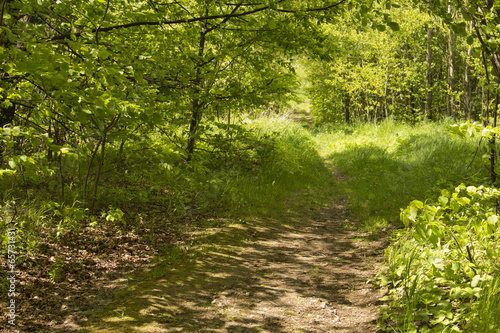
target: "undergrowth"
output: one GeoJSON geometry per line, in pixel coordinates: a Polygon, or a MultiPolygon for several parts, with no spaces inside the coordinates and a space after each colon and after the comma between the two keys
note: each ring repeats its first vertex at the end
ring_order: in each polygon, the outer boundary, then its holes
{"type": "Polygon", "coordinates": [[[500,253],[500,231],[498,227],[497,209],[500,192],[493,188],[481,186],[466,186],[462,184],[453,191],[443,190],[438,200],[425,203],[417,200],[413,201],[400,215],[406,227],[396,233],[393,243],[386,251],[388,268],[378,276],[382,285],[389,291],[383,300],[388,301],[388,306],[382,310],[383,328],[387,331],[422,332],[498,332],[500,328],[500,315],[498,306],[500,301],[500,266],[498,260],[500,253]]]}
{"type": "Polygon", "coordinates": [[[214,124],[200,141],[197,152],[189,163],[184,163],[184,152],[158,131],[123,142],[110,143],[107,148],[94,209],[90,208],[84,185],[88,166],[91,161],[77,151],[70,151],[60,155],[51,163],[43,162],[46,156],[34,155],[26,163],[17,165],[15,171],[0,173],[0,185],[2,196],[0,204],[0,229],[5,246],[7,226],[18,228],[19,261],[25,256],[35,256],[44,243],[58,243],[67,236],[76,235],[86,228],[98,229],[105,225],[110,225],[120,230],[136,230],[142,223],[184,230],[194,221],[206,219],[210,217],[239,216],[254,214],[275,214],[281,209],[287,210],[286,200],[298,191],[314,193],[316,203],[325,202],[329,191],[320,191],[330,180],[330,174],[314,147],[311,134],[298,124],[281,117],[268,117],[252,120],[246,119],[235,125],[214,124]]]}
{"type": "MultiPolygon", "coordinates": [[[[92,170],[90,156],[77,151],[65,151],[49,163],[41,155],[19,156],[8,171],[0,173],[2,250],[9,241],[7,227],[16,226],[18,259],[41,257],[48,243],[62,243],[85,230],[94,230],[106,226],[135,232],[141,228],[149,230],[145,235],[155,234],[152,230],[166,229],[181,233],[199,221],[222,221],[211,217],[275,216],[288,209],[288,201],[298,192],[306,194],[311,206],[319,207],[327,203],[333,192],[347,196],[360,228],[371,232],[376,237],[379,232],[395,229],[392,242],[386,253],[387,265],[377,280],[387,291],[385,298],[388,307],[382,309],[381,330],[400,332],[473,332],[498,332],[500,277],[498,262],[499,241],[497,210],[499,194],[493,188],[481,186],[489,181],[480,158],[473,159],[478,140],[452,136],[447,132],[451,121],[424,123],[413,126],[389,120],[379,124],[327,125],[311,130],[281,117],[267,117],[252,120],[246,119],[234,125],[213,124],[206,131],[192,160],[187,164],[181,148],[159,132],[151,132],[126,141],[109,144],[94,207],[89,207],[85,170],[92,170]],[[333,164],[343,181],[333,181],[329,164],[333,164]]],[[[45,272],[53,284],[62,281],[69,263],[56,257],[45,272]]],[[[164,244],[163,258],[158,261],[168,263],[175,259],[175,245],[164,244]]],[[[89,250],[101,251],[106,242],[93,239],[89,250]]]]}

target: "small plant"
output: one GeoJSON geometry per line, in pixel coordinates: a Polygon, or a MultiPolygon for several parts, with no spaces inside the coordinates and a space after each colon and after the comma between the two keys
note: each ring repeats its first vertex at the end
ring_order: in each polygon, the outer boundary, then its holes
{"type": "Polygon", "coordinates": [[[53,264],[52,263],[51,268],[49,272],[49,276],[50,280],[56,283],[61,283],[64,277],[64,273],[63,268],[64,262],[63,258],[57,258],[53,264]]]}
{"type": "Polygon", "coordinates": [[[108,211],[103,211],[100,215],[108,221],[115,222],[124,222],[123,215],[124,217],[124,212],[118,208],[116,208],[116,209],[111,206],[110,206],[108,211]]]}
{"type": "Polygon", "coordinates": [[[42,203],[42,211],[47,214],[52,213],[56,221],[58,221],[56,229],[57,231],[55,237],[60,237],[67,230],[79,230],[81,227],[81,222],[85,219],[88,209],[81,208],[77,206],[78,201],[74,201],[72,205],[70,206],[53,201],[52,201],[42,203]]]}

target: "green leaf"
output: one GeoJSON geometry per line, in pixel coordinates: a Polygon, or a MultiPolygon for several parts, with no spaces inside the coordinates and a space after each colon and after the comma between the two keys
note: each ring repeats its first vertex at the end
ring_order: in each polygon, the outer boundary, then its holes
{"type": "Polygon", "coordinates": [[[476,275],[475,275],[472,280],[471,283],[471,287],[473,288],[477,287],[480,281],[481,277],[482,276],[476,275]]]}
{"type": "Polygon", "coordinates": [[[439,199],[439,201],[442,206],[446,206],[448,204],[449,200],[446,196],[440,196],[439,199]]]}
{"type": "Polygon", "coordinates": [[[103,49],[99,50],[99,57],[104,60],[105,59],[107,59],[110,55],[110,51],[109,53],[106,49],[103,49]]]}
{"type": "Polygon", "coordinates": [[[487,34],[491,34],[493,30],[492,26],[488,25],[483,25],[482,24],[481,29],[483,32],[483,33],[487,34]]]}
{"type": "Polygon", "coordinates": [[[394,22],[387,22],[387,25],[392,29],[390,30],[396,31],[400,31],[400,27],[398,23],[394,22]]]}
{"type": "Polygon", "coordinates": [[[473,48],[471,54],[472,52],[472,56],[475,58],[480,58],[482,54],[481,50],[479,49],[481,48],[473,48]]]}
{"type": "Polygon", "coordinates": [[[423,202],[422,202],[418,200],[413,200],[410,204],[410,206],[420,209],[422,209],[424,206],[423,202]]]}
{"type": "Polygon", "coordinates": [[[454,32],[459,35],[465,37],[467,34],[466,26],[465,22],[462,22],[458,23],[451,23],[450,26],[453,31],[454,32]]]}
{"type": "Polygon", "coordinates": [[[498,216],[496,215],[491,215],[493,216],[489,216],[487,219],[487,221],[490,225],[491,224],[495,225],[496,224],[498,220],[498,216]]]}
{"type": "Polygon", "coordinates": [[[12,128],[11,132],[13,136],[18,136],[22,133],[21,132],[20,128],[16,126],[17,127],[12,128]]]}
{"type": "Polygon", "coordinates": [[[269,29],[276,29],[276,21],[272,18],[268,21],[268,25],[269,29]]]}

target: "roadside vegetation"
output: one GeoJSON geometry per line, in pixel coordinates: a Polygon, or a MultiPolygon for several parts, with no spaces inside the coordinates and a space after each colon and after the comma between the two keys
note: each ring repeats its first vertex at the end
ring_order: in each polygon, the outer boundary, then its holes
{"type": "Polygon", "coordinates": [[[336,169],[347,178],[340,185],[350,199],[352,210],[359,219],[359,227],[371,232],[375,240],[392,229],[392,242],[386,251],[386,268],[379,273],[376,281],[387,293],[382,299],[387,304],[381,307],[380,330],[384,332],[498,332],[500,320],[498,313],[499,297],[498,253],[499,239],[497,224],[498,190],[481,184],[488,184],[490,177],[480,156],[475,152],[480,138],[452,135],[452,122],[424,123],[414,126],[386,120],[378,126],[363,124],[353,126],[325,127],[318,129],[316,137],[322,155],[334,162],[336,169]]]}
{"type": "MultiPolygon", "coordinates": [[[[29,157],[35,160],[19,167],[15,173],[4,173],[0,181],[5,190],[1,210],[1,229],[6,230],[15,220],[16,232],[16,268],[20,271],[17,282],[24,295],[30,295],[30,301],[20,307],[18,325],[27,329],[44,329],[61,327],[65,312],[47,309],[61,309],[61,305],[69,311],[77,312],[75,319],[93,312],[93,306],[116,278],[162,278],[176,262],[190,260],[192,242],[191,233],[221,227],[255,216],[276,216],[289,210],[289,203],[299,193],[307,199],[303,210],[317,209],[328,203],[333,189],[330,170],[314,148],[313,135],[299,124],[282,117],[268,116],[252,120],[246,117],[236,121],[239,135],[230,140],[231,149],[222,151],[212,150],[208,143],[190,164],[185,164],[175,151],[176,146],[158,135],[145,136],[140,140],[128,143],[127,149],[136,153],[124,156],[120,154],[120,145],[109,145],[99,194],[93,212],[83,203],[81,189],[65,181],[64,197],[62,197],[60,172],[41,173],[51,165],[43,163],[44,155],[29,157]]],[[[68,151],[60,157],[62,165],[72,165],[67,174],[83,169],[90,161],[68,151]]],[[[2,264],[6,266],[9,233],[5,232],[2,238],[1,256],[2,264]]],[[[1,286],[1,299],[6,301],[10,284],[5,280],[1,286]]],[[[230,136],[226,130],[214,129],[214,135],[230,136]]],[[[86,174],[74,173],[74,183],[86,174]]],[[[7,311],[3,307],[2,320],[6,320],[7,311]]]]}

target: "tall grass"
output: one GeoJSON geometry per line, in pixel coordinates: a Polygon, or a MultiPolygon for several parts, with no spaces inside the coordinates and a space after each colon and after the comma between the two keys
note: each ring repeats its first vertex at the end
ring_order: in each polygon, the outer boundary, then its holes
{"type": "Polygon", "coordinates": [[[347,177],[344,188],[351,200],[353,211],[364,221],[369,220],[373,223],[383,220],[398,224],[400,208],[406,207],[413,199],[424,201],[429,198],[436,198],[442,188],[452,188],[462,182],[483,183],[488,175],[482,169],[480,158],[476,159],[468,170],[467,165],[472,161],[477,143],[475,139],[464,139],[453,137],[447,133],[447,128],[451,121],[447,120],[437,123],[424,123],[414,126],[391,120],[387,120],[378,125],[368,124],[344,125],[318,128],[315,138],[321,155],[332,162],[340,173],[347,177]]]}
{"type": "Polygon", "coordinates": [[[286,209],[286,202],[295,192],[313,193],[316,203],[324,202],[332,192],[324,189],[324,184],[333,184],[329,171],[325,166],[322,158],[315,149],[313,138],[311,133],[298,124],[288,119],[281,117],[266,117],[246,122],[245,127],[254,137],[259,146],[256,150],[254,158],[244,159],[238,163],[233,164],[231,170],[223,168],[212,171],[210,175],[212,186],[209,192],[214,193],[221,202],[235,214],[250,214],[258,212],[275,211],[281,208],[286,209]]]}
{"type": "Polygon", "coordinates": [[[488,281],[484,283],[483,293],[482,294],[478,301],[476,313],[477,312],[478,316],[474,321],[472,325],[477,333],[491,333],[500,331],[500,270],[493,277],[492,281],[488,281]]]}

